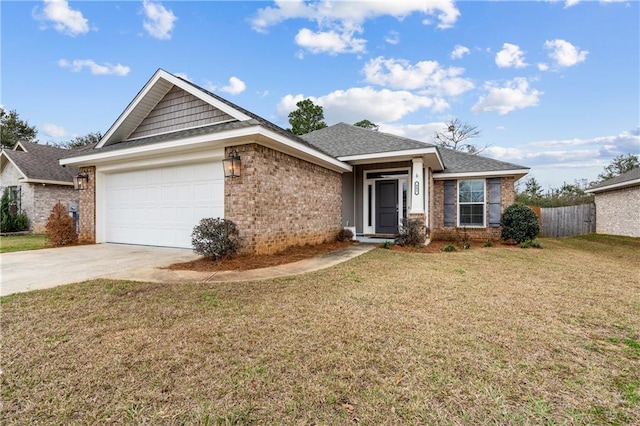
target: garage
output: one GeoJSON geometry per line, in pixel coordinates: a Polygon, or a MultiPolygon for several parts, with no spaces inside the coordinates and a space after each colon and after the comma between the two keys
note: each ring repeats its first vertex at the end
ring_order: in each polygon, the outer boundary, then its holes
{"type": "Polygon", "coordinates": [[[221,161],[210,162],[124,171],[115,173],[105,174],[105,201],[104,205],[105,237],[106,242],[172,247],[191,248],[191,234],[194,227],[204,217],[224,217],[224,176],[221,161]]]}

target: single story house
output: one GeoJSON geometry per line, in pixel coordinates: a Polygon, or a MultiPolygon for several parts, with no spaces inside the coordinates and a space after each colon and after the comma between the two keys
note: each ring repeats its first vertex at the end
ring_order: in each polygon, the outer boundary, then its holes
{"type": "Polygon", "coordinates": [[[0,153],[0,196],[8,187],[10,196],[19,213],[25,213],[29,219],[30,225],[29,229],[33,232],[45,232],[45,226],[52,209],[57,202],[61,202],[68,210],[77,209],[78,201],[78,192],[74,190],[73,179],[78,173],[78,169],[74,166],[62,167],[58,160],[70,154],[69,150],[31,142],[21,141],[16,144],[12,150],[3,149],[0,153]]]}
{"type": "Polygon", "coordinates": [[[186,80],[160,69],[151,78],[126,108],[96,146],[75,156],[62,159],[61,164],[78,167],[87,189],[79,191],[80,209],[80,238],[84,241],[191,247],[190,234],[201,218],[220,217],[232,220],[239,226],[245,252],[272,253],[293,245],[318,243],[333,239],[343,227],[353,227],[358,235],[381,236],[395,235],[403,218],[419,219],[429,231],[431,238],[457,237],[464,229],[470,238],[499,238],[501,212],[515,200],[514,182],[528,172],[528,168],[342,123],[299,137],[248,111],[186,80]],[[225,177],[224,164],[234,165],[236,177],[225,177]]]}
{"type": "Polygon", "coordinates": [[[640,168],[636,168],[627,172],[590,187],[585,192],[595,195],[596,215],[596,233],[636,237],[640,237],[640,168]]]}

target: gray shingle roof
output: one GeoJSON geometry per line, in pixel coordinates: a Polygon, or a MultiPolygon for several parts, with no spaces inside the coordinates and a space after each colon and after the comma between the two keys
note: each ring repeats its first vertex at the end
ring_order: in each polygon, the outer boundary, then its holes
{"type": "Polygon", "coordinates": [[[313,146],[321,150],[334,157],[340,157],[416,149],[436,146],[434,145],[398,136],[359,127],[343,123],[340,123],[300,136],[313,146]]]}
{"type": "Polygon", "coordinates": [[[59,163],[59,159],[68,157],[74,153],[74,151],[30,142],[23,141],[19,143],[24,147],[26,151],[3,150],[4,154],[9,157],[26,177],[31,180],[45,180],[65,182],[73,182],[73,177],[78,174],[78,169],[72,166],[62,167],[59,163]]]}
{"type": "MultiPolygon", "coordinates": [[[[436,146],[435,145],[406,138],[382,132],[375,131],[344,123],[341,123],[301,136],[314,146],[335,157],[371,154],[385,152],[395,152],[436,146]]],[[[446,148],[437,147],[445,167],[443,173],[456,173],[502,171],[529,169],[526,167],[477,155],[472,155],[446,148]]]]}
{"type": "Polygon", "coordinates": [[[176,77],[184,81],[195,88],[207,94],[252,118],[258,122],[263,126],[283,136],[315,149],[318,149],[325,154],[331,155],[330,154],[316,147],[309,143],[303,138],[288,131],[265,119],[233,103],[228,100],[217,95],[197,85],[190,81],[174,75],[176,77]]]}
{"type": "Polygon", "coordinates": [[[447,148],[438,147],[442,160],[445,166],[445,170],[440,173],[462,173],[479,172],[502,171],[528,169],[528,167],[523,166],[497,160],[479,155],[469,154],[447,148]]]}
{"type": "Polygon", "coordinates": [[[600,188],[621,184],[635,180],[640,179],[640,168],[636,168],[629,171],[618,176],[612,178],[605,181],[591,186],[588,190],[596,190],[600,188]]]}

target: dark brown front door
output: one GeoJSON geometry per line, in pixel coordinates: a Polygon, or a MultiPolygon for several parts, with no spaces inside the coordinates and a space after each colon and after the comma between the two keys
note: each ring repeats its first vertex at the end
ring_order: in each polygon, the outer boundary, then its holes
{"type": "Polygon", "coordinates": [[[382,180],[376,182],[376,204],[375,208],[376,214],[376,219],[375,232],[379,234],[398,234],[398,180],[382,180]]]}

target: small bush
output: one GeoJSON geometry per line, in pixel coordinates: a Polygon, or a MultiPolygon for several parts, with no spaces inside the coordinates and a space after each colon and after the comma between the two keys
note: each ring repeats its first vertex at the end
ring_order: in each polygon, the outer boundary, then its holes
{"type": "Polygon", "coordinates": [[[49,244],[55,247],[63,246],[77,243],[78,238],[75,229],[73,218],[69,216],[67,209],[59,202],[52,207],[52,209],[45,227],[47,231],[49,244]]]}
{"type": "Polygon", "coordinates": [[[338,242],[352,241],[354,236],[353,232],[349,229],[344,228],[338,232],[337,238],[336,238],[338,242]]]}
{"type": "Polygon", "coordinates": [[[529,241],[528,241],[521,243],[520,247],[523,248],[533,248],[542,249],[542,244],[536,240],[531,240],[529,241]]]}
{"type": "Polygon", "coordinates": [[[490,240],[488,240],[483,243],[483,247],[484,247],[488,248],[493,247],[493,242],[490,240]]]}
{"type": "Polygon", "coordinates": [[[521,204],[514,204],[507,207],[501,217],[501,225],[502,229],[501,236],[502,240],[512,240],[519,244],[524,242],[534,240],[540,231],[538,220],[534,211],[530,208],[521,204]]]}
{"type": "Polygon", "coordinates": [[[466,250],[471,248],[471,243],[468,241],[464,241],[463,244],[463,249],[466,250]]]}
{"type": "Polygon", "coordinates": [[[442,248],[442,251],[447,252],[452,252],[456,251],[456,247],[454,245],[450,244],[445,246],[442,248]]]}
{"type": "Polygon", "coordinates": [[[391,241],[385,241],[379,245],[381,246],[379,247],[386,249],[391,249],[391,247],[395,244],[391,241]]]}
{"type": "Polygon", "coordinates": [[[240,246],[239,230],[234,222],[220,218],[204,218],[195,226],[191,236],[195,253],[204,256],[213,260],[217,260],[232,256],[236,253],[240,246]]]}
{"type": "Polygon", "coordinates": [[[0,200],[0,232],[18,232],[27,230],[29,226],[29,220],[25,213],[17,213],[17,207],[14,201],[12,201],[9,188],[6,188],[0,200]]]}
{"type": "Polygon", "coordinates": [[[401,246],[412,246],[417,248],[425,244],[426,238],[426,229],[423,222],[421,220],[413,219],[403,219],[399,234],[395,239],[395,243],[401,246]]]}

